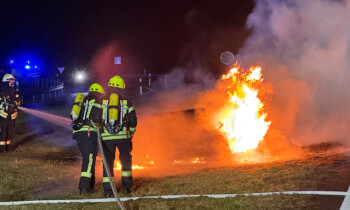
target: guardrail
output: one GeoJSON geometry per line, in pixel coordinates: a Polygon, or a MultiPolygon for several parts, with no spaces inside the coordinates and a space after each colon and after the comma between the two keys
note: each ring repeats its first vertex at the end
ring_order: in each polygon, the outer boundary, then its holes
{"type": "MultiPolygon", "coordinates": [[[[23,104],[27,104],[46,101],[55,99],[61,97],[66,94],[72,89],[68,86],[68,90],[65,90],[65,86],[59,79],[55,78],[20,78],[18,81],[18,87],[21,98],[23,104]]],[[[146,74],[122,75],[120,76],[128,83],[127,87],[133,86],[133,88],[137,88],[139,90],[134,92],[132,95],[142,95],[151,93],[153,91],[151,87],[153,82],[160,79],[163,87],[167,86],[168,75],[164,74],[153,74],[150,73],[146,74]]],[[[106,81],[111,79],[106,77],[106,81]]]]}
{"type": "Polygon", "coordinates": [[[22,103],[24,104],[28,104],[32,103],[45,101],[53,99],[60,97],[65,94],[64,93],[64,85],[59,79],[55,78],[20,78],[19,80],[18,78],[18,83],[17,87],[21,96],[22,103]]]}

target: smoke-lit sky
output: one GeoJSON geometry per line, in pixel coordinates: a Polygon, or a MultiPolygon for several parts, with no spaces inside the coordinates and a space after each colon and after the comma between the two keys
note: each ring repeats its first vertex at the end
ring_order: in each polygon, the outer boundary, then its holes
{"type": "MultiPolygon", "coordinates": [[[[243,44],[249,33],[245,28],[245,22],[254,5],[253,0],[193,1],[189,0],[169,1],[125,1],[113,0],[106,1],[84,0],[58,1],[60,0],[37,1],[14,0],[16,1],[0,1],[0,59],[2,68],[11,56],[15,58],[29,55],[42,61],[42,65],[50,69],[59,66],[64,66],[68,69],[87,67],[96,54],[113,43],[117,43],[116,50],[109,56],[132,56],[131,62],[138,63],[131,66],[133,72],[141,71],[145,68],[154,73],[166,72],[179,65],[187,65],[193,61],[207,66],[213,71],[220,69],[219,57],[221,52],[228,50],[236,52],[243,44]]],[[[113,57],[102,62],[113,62],[113,57]]]]}

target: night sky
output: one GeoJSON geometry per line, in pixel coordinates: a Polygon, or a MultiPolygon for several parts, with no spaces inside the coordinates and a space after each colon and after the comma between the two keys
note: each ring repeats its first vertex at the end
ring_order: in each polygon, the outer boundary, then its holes
{"type": "MultiPolygon", "coordinates": [[[[244,44],[244,40],[248,37],[249,31],[245,25],[246,18],[254,6],[253,0],[185,1],[181,0],[175,1],[91,1],[87,0],[81,1],[67,0],[15,1],[1,1],[0,14],[0,68],[7,68],[7,63],[10,58],[17,58],[31,56],[41,61],[41,67],[50,71],[56,71],[56,67],[61,66],[66,67],[67,71],[71,71],[75,68],[87,67],[92,59],[100,49],[115,41],[122,43],[124,51],[132,55],[139,69],[132,71],[137,72],[145,68],[154,73],[168,72],[176,66],[204,65],[213,71],[220,69],[220,53],[227,50],[237,53],[238,49],[244,44]]],[[[123,57],[123,52],[118,55],[114,55],[123,57]]],[[[110,62],[114,63],[112,56],[110,62]]]]}

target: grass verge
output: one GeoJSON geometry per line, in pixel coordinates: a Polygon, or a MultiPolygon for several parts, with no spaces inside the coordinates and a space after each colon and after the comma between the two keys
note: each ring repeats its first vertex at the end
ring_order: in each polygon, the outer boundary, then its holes
{"type": "MultiPolygon", "coordinates": [[[[244,165],[220,168],[201,169],[194,173],[156,178],[135,178],[136,191],[131,196],[163,195],[176,194],[214,194],[260,192],[275,191],[320,190],[331,190],[324,188],[324,181],[331,177],[334,179],[342,177],[341,170],[343,162],[348,160],[344,155],[334,154],[330,155],[313,155],[301,160],[266,164],[244,165]]],[[[67,199],[102,198],[102,184],[97,182],[97,192],[88,196],[79,196],[77,188],[80,168],[79,153],[76,149],[70,149],[38,144],[32,142],[17,148],[14,152],[1,154],[0,159],[0,201],[7,201],[49,199],[67,199]]],[[[204,197],[162,200],[163,199],[146,199],[124,202],[128,209],[300,209],[304,208],[311,209],[317,209],[323,204],[316,198],[321,196],[299,195],[273,195],[269,196],[249,197],[241,196],[234,198],[217,199],[204,197]]],[[[54,209],[105,209],[114,208],[114,203],[100,203],[96,204],[67,204],[29,205],[6,207],[0,207],[0,209],[54,209]]]]}

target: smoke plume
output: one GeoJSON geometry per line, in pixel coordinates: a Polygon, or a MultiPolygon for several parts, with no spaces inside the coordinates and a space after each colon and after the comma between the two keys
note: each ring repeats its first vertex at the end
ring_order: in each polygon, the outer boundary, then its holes
{"type": "Polygon", "coordinates": [[[315,1],[289,0],[278,1],[274,0],[257,0],[255,8],[248,18],[247,24],[252,32],[245,45],[239,52],[239,60],[246,64],[259,64],[263,66],[266,81],[271,82],[274,88],[274,96],[268,109],[269,116],[272,122],[272,128],[290,141],[304,145],[326,141],[347,141],[347,130],[350,124],[350,95],[348,91],[350,85],[348,81],[350,77],[349,64],[350,23],[346,20],[350,19],[350,1],[319,0],[315,1]]]}

